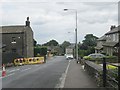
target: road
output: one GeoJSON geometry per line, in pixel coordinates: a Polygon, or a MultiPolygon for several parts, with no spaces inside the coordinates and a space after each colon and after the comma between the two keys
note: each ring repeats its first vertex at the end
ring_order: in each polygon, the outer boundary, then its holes
{"type": "Polygon", "coordinates": [[[15,67],[13,69],[13,67],[6,70],[7,71],[7,75],[6,76],[2,78],[2,76],[0,79],[2,79],[2,87],[5,88],[54,88],[61,84],[61,81],[63,76],[66,71],[67,67],[69,63],[69,60],[66,60],[64,56],[55,56],[50,59],[49,58],[45,64],[29,65],[27,65],[15,67]]]}

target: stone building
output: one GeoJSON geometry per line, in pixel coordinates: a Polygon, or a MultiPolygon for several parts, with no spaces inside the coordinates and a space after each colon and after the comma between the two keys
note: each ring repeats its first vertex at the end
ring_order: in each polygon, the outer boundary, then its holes
{"type": "Polygon", "coordinates": [[[96,53],[105,53],[107,55],[111,56],[116,55],[116,57],[118,53],[118,49],[119,45],[118,47],[119,39],[119,35],[118,30],[120,29],[118,29],[120,26],[116,27],[117,26],[111,26],[110,31],[108,32],[103,36],[97,40],[98,42],[97,41],[97,46],[95,48],[96,53]]]}
{"type": "Polygon", "coordinates": [[[97,40],[97,46],[95,48],[95,53],[104,53],[103,49],[103,45],[106,41],[106,36],[105,35],[103,36],[98,39],[97,40]]]}
{"type": "Polygon", "coordinates": [[[118,29],[119,31],[118,27],[120,27],[120,26],[116,27],[117,26],[111,26],[111,27],[110,31],[105,34],[107,39],[106,40],[106,41],[103,45],[104,49],[103,47],[104,52],[106,52],[106,54],[111,56],[119,54],[118,53],[118,48],[119,36],[118,29]]]}
{"type": "Polygon", "coordinates": [[[0,32],[2,35],[2,45],[4,45],[5,46],[3,50],[2,51],[2,61],[3,63],[14,62],[12,61],[16,58],[25,57],[33,57],[34,55],[33,40],[33,32],[31,26],[30,28],[30,24],[29,17],[27,17],[27,22],[26,20],[25,25],[21,25],[9,26],[4,26],[0,27],[1,31],[0,29],[1,32],[0,32]]]}

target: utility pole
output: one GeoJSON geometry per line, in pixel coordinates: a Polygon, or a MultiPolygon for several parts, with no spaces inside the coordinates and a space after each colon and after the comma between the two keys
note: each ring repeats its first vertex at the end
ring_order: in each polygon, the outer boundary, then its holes
{"type": "Polygon", "coordinates": [[[75,18],[76,16],[75,21],[76,21],[75,34],[76,37],[75,44],[76,49],[75,47],[76,55],[76,61],[78,61],[78,45],[77,41],[78,43],[77,38],[77,10],[75,9],[64,9],[64,11],[73,10],[75,11],[75,16],[76,14],[75,18]]]}

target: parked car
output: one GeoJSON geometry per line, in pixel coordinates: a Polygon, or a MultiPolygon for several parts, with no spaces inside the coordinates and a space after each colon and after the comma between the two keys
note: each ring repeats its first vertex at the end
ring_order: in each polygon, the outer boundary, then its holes
{"type": "Polygon", "coordinates": [[[73,55],[71,54],[67,54],[65,55],[67,60],[69,59],[73,59],[73,55]]]}
{"type": "Polygon", "coordinates": [[[101,58],[105,57],[105,55],[98,53],[94,53],[87,56],[85,56],[82,58],[86,60],[91,59],[101,58]]]}

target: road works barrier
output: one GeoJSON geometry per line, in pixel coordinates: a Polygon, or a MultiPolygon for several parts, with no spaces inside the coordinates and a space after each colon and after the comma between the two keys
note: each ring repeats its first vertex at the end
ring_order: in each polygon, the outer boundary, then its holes
{"type": "Polygon", "coordinates": [[[32,57],[30,58],[18,58],[14,60],[14,63],[17,67],[19,65],[23,65],[36,64],[40,64],[44,63],[44,57],[32,57]]]}
{"type": "Polygon", "coordinates": [[[34,57],[32,58],[28,58],[27,60],[29,65],[30,64],[40,64],[44,63],[44,57],[34,57]]]}

